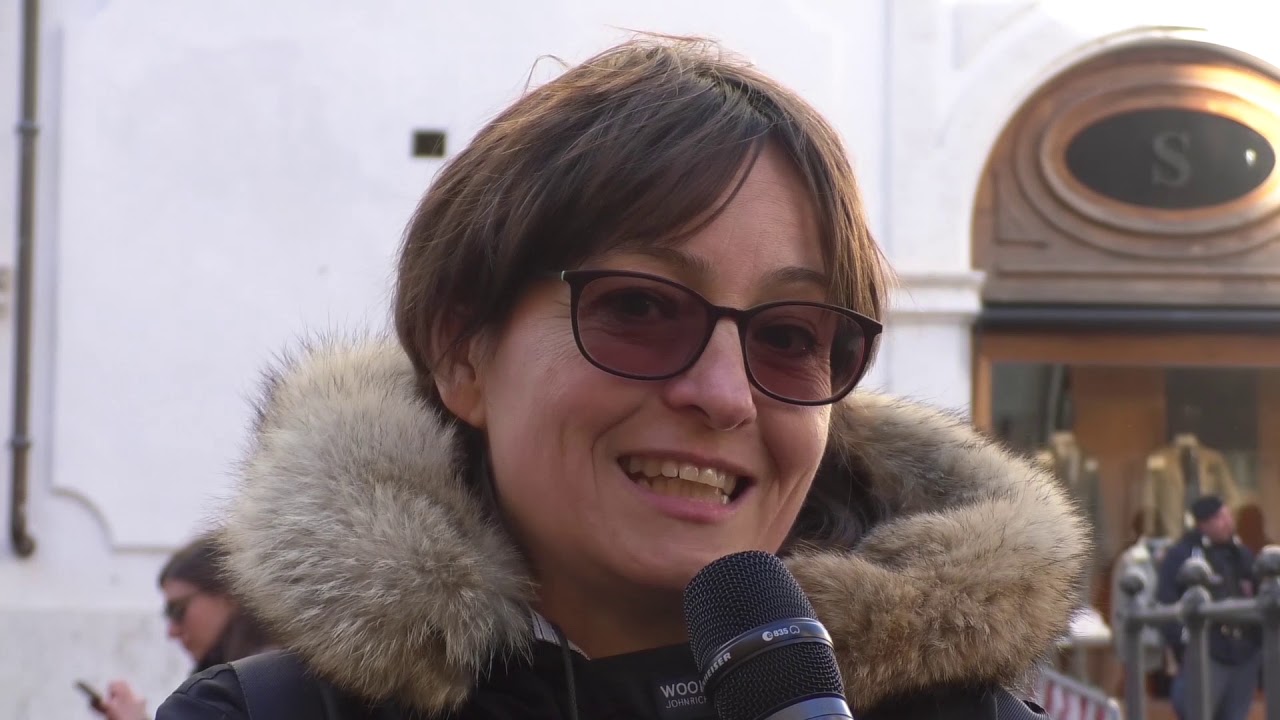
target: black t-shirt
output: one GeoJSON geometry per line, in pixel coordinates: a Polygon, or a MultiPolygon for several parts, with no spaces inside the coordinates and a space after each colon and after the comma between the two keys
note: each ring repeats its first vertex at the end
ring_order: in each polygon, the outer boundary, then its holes
{"type": "MultiPolygon", "coordinates": [[[[580,720],[716,720],[714,708],[703,694],[691,652],[684,646],[674,646],[613,657],[589,660],[576,653],[567,653],[572,666],[573,691],[580,720]]],[[[562,720],[569,717],[569,674],[566,670],[566,653],[554,643],[537,642],[527,660],[497,665],[492,674],[480,683],[470,701],[449,720],[562,720]]],[[[1038,708],[1021,701],[1002,689],[947,689],[883,703],[872,712],[860,714],[860,720],[970,720],[1013,720],[1045,718],[1038,708]]],[[[182,685],[159,709],[155,720],[248,720],[245,698],[234,670],[225,664],[197,674],[182,685]]],[[[418,720],[421,715],[389,703],[370,705],[319,682],[314,689],[322,695],[323,720],[418,720]]]]}

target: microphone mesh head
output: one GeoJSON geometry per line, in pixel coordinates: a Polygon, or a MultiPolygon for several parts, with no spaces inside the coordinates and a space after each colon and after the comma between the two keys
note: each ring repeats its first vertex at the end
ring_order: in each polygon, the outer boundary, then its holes
{"type": "MultiPolygon", "coordinates": [[[[766,552],[752,551],[725,556],[700,570],[684,592],[684,608],[691,645],[700,672],[705,672],[705,665],[716,648],[746,632],[788,618],[816,618],[816,613],[800,587],[780,559],[766,552]]],[[[807,642],[771,648],[721,674],[716,687],[708,689],[708,695],[723,720],[754,720],[807,697],[843,694],[843,685],[832,649],[821,643],[807,642]]]]}

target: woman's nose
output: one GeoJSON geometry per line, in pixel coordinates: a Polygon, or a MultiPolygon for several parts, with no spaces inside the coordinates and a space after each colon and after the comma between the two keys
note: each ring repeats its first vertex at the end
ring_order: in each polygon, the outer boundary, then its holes
{"type": "Polygon", "coordinates": [[[747,375],[738,328],[733,322],[726,319],[718,323],[703,353],[691,368],[667,383],[666,392],[668,403],[677,408],[693,408],[699,411],[707,425],[714,430],[730,430],[753,421],[756,416],[755,396],[747,375]]]}

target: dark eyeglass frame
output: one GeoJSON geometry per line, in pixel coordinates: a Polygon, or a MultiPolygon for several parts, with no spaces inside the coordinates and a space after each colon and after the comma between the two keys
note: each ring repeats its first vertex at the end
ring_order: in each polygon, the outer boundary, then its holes
{"type": "Polygon", "coordinates": [[[884,329],[881,323],[857,312],[837,305],[809,301],[789,300],[769,302],[743,309],[716,305],[694,290],[680,283],[661,276],[636,271],[583,269],[559,271],[551,274],[569,285],[573,334],[581,355],[594,366],[612,375],[634,380],[659,381],[679,376],[694,366],[705,351],[720,320],[727,318],[733,320],[737,328],[745,371],[752,386],[768,397],[784,403],[801,406],[822,406],[838,402],[852,391],[866,374],[878,338],[884,329]],[[684,292],[697,300],[706,308],[710,321],[700,344],[683,366],[674,371],[657,375],[648,375],[623,372],[602,363],[592,356],[583,342],[579,326],[579,306],[583,291],[590,282],[600,279],[617,277],[632,278],[659,283],[684,292]],[[818,400],[797,400],[770,391],[759,382],[752,370],[747,348],[746,329],[753,318],[769,310],[782,306],[791,307],[799,306],[819,308],[842,315],[854,322],[863,333],[862,365],[845,386],[826,399],[818,400]]]}

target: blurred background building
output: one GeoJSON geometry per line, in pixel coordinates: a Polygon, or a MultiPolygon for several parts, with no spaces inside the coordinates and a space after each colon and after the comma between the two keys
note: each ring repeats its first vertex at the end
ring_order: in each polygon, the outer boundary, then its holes
{"type": "MultiPolygon", "coordinates": [[[[212,523],[231,487],[260,367],[301,336],[384,327],[393,254],[412,207],[443,162],[527,85],[554,76],[558,58],[574,63],[638,30],[714,36],[801,92],[834,121],[851,149],[877,234],[901,276],[879,361],[868,385],[957,409],[1056,470],[1092,512],[1100,539],[1093,604],[1108,615],[1111,562],[1138,537],[1179,533],[1186,498],[1202,491],[1230,494],[1252,543],[1277,536],[1280,500],[1280,176],[1275,171],[1280,129],[1280,11],[1263,2],[888,0],[727,1],[287,0],[51,0],[40,4],[30,400],[31,463],[24,479],[6,472],[0,508],[10,522],[13,482],[28,488],[21,515],[34,548],[7,542],[0,551],[0,718],[89,717],[72,682],[128,677],[156,703],[185,676],[189,663],[165,637],[154,576],[169,551],[212,523]]],[[[19,142],[0,143],[0,407],[12,418],[19,142]]],[[[20,122],[22,0],[0,0],[0,119],[10,129],[20,122]]],[[[1116,693],[1114,664],[1094,660],[1094,682],[1116,693]]]]}

